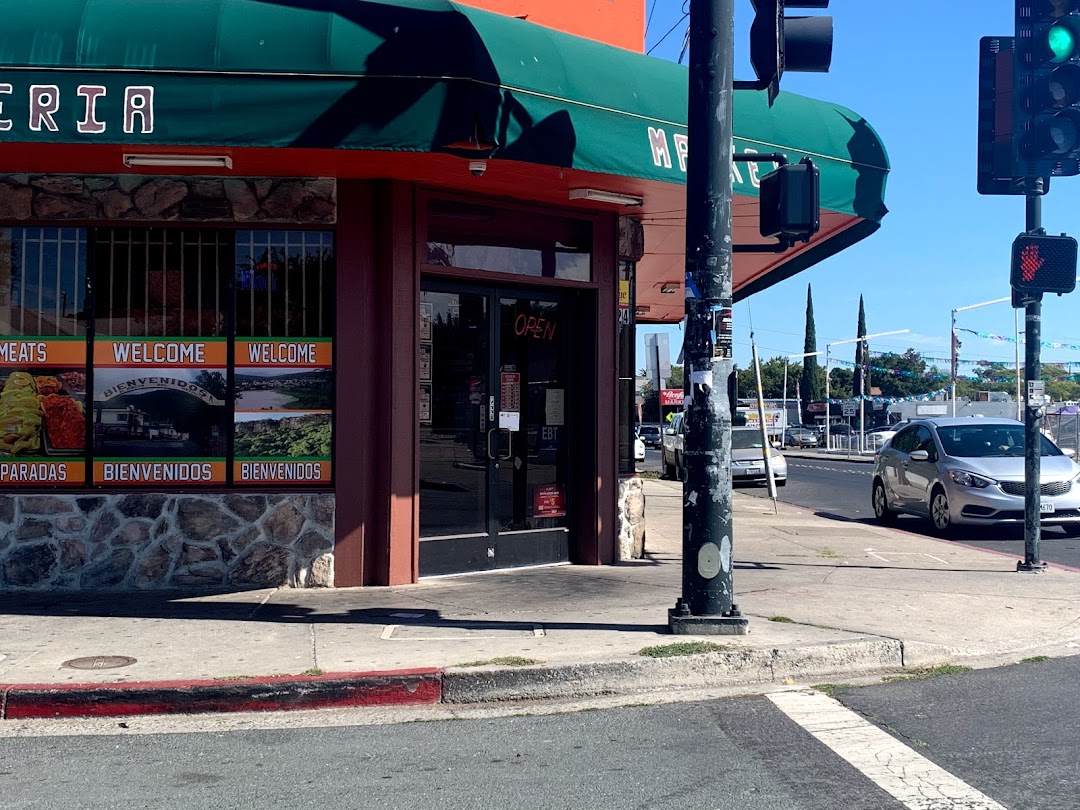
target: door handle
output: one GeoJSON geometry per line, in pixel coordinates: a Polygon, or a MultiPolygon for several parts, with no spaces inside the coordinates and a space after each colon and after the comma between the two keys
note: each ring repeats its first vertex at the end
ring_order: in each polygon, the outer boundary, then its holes
{"type": "Polygon", "coordinates": [[[498,460],[495,451],[493,451],[491,442],[493,435],[500,431],[494,428],[487,431],[486,444],[487,455],[490,460],[498,460]]]}
{"type": "Polygon", "coordinates": [[[499,432],[505,432],[507,437],[506,448],[506,455],[498,454],[498,460],[509,460],[512,456],[512,442],[513,432],[506,428],[500,428],[499,432]]]}

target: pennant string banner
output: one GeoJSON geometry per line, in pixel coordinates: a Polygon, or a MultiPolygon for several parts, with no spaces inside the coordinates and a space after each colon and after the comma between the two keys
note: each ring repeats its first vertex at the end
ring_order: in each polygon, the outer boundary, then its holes
{"type": "Polygon", "coordinates": [[[931,400],[948,393],[949,388],[943,388],[936,391],[924,394],[901,397],[886,397],[866,395],[853,397],[844,399],[829,399],[829,404],[842,404],[846,402],[858,402],[860,399],[867,402],[889,404],[893,403],[926,401],[931,400]]]}
{"type": "MultiPolygon", "coordinates": [[[[942,380],[949,379],[949,375],[938,372],[918,372],[907,370],[868,366],[864,366],[863,368],[879,376],[899,377],[913,379],[942,380]]],[[[1015,382],[1015,377],[987,377],[958,375],[956,380],[989,383],[1010,383],[1015,382]]],[[[1042,378],[1046,381],[1080,381],[1080,374],[1074,374],[1060,377],[1042,378]]],[[[837,364],[849,367],[858,367],[853,361],[834,360],[837,364]]],[[[983,365],[1005,365],[1003,364],[995,364],[985,361],[978,361],[983,365]]]]}
{"type": "MultiPolygon", "coordinates": [[[[984,332],[963,328],[958,328],[957,331],[968,333],[984,339],[996,341],[1012,343],[1014,344],[1018,342],[1015,336],[1007,336],[984,332]]],[[[1070,344],[1061,342],[1047,341],[1040,341],[1041,346],[1045,348],[1075,350],[1080,351],[1080,344],[1070,344]]],[[[1018,341],[1023,344],[1023,337],[1018,341]]]]}

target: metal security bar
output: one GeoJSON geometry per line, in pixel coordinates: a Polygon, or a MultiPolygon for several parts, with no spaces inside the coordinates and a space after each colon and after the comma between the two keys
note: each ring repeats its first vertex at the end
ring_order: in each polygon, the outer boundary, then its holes
{"type": "Polygon", "coordinates": [[[80,228],[30,228],[0,228],[0,335],[19,336],[72,336],[86,334],[86,314],[83,310],[86,288],[87,230],[80,228]]]}
{"type": "Polygon", "coordinates": [[[332,337],[334,260],[332,232],[301,231],[250,230],[236,232],[236,334],[245,336],[300,337],[332,337]]]}
{"type": "Polygon", "coordinates": [[[232,234],[221,230],[122,228],[102,228],[95,233],[95,326],[97,334],[103,336],[196,337],[225,336],[227,329],[225,284],[232,251],[232,234]]]}

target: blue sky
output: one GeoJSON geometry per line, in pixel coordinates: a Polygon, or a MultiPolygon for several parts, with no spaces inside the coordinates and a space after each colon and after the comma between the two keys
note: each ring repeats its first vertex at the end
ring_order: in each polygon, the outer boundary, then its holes
{"type": "MultiPolygon", "coordinates": [[[[864,295],[868,333],[907,329],[911,332],[870,342],[871,351],[902,351],[911,347],[929,356],[948,357],[950,309],[1008,296],[1010,245],[1024,225],[1024,198],[981,196],[975,187],[979,38],[987,35],[1013,35],[1013,2],[1004,1],[956,4],[916,0],[893,4],[855,0],[832,0],[827,11],[790,9],[789,15],[826,13],[834,17],[834,55],[829,74],[785,74],[781,89],[841,104],[864,116],[880,135],[892,161],[885,200],[890,211],[876,234],[818,265],[749,298],[735,307],[735,360],[741,369],[750,364],[749,314],[752,318],[761,358],[802,352],[807,283],[812,285],[819,351],[827,342],[856,336],[859,295],[864,295]]],[[[1042,205],[1046,232],[1080,234],[1080,179],[1055,178],[1042,205]]],[[[656,43],[683,16],[682,0],[657,0],[646,39],[655,56],[677,61],[686,20],[661,44],[656,43]]],[[[1079,290],[1071,296],[1044,298],[1043,340],[1080,345],[1080,319],[1076,318],[1079,290]]],[[[1014,328],[1013,310],[1006,302],[958,314],[958,327],[1011,336],[1014,328]]],[[[736,0],[736,78],[753,79],[746,48],[753,13],[749,0],[736,0]]],[[[960,333],[962,358],[1013,361],[1014,345],[960,333]]],[[[638,326],[639,368],[644,367],[643,334],[670,330],[673,362],[682,343],[680,327],[638,326]]],[[[1080,351],[1043,349],[1043,362],[1080,362],[1080,351]]],[[[854,345],[833,347],[834,357],[853,360],[854,345]]],[[[961,366],[961,374],[971,374],[971,366],[961,366]]],[[[646,0],[647,16],[654,0],[646,0]]]]}

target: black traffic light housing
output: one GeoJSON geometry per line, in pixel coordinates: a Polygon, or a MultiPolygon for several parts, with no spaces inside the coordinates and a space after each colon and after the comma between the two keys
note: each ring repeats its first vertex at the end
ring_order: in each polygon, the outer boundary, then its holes
{"type": "Polygon", "coordinates": [[[1025,294],[1052,293],[1063,294],[1072,292],[1076,285],[1077,258],[1078,246],[1076,238],[1063,234],[1055,237],[1041,232],[1021,233],[1013,242],[1011,268],[1011,286],[1020,296],[1013,295],[1014,303],[1025,294]]]}
{"type": "Polygon", "coordinates": [[[785,71],[800,72],[828,72],[831,63],[833,38],[833,19],[829,16],[786,17],[785,8],[803,8],[826,9],[830,0],[751,0],[755,11],[755,18],[750,30],[750,53],[751,63],[758,78],[756,82],[734,82],[735,89],[767,90],[770,107],[779,92],[779,83],[785,71]]]}
{"type": "Polygon", "coordinates": [[[1013,73],[1015,149],[1013,175],[1024,178],[1080,175],[1080,0],[1016,0],[1015,56],[1013,73]]]}
{"type": "Polygon", "coordinates": [[[761,178],[759,192],[759,229],[762,236],[768,238],[778,238],[784,241],[807,241],[820,230],[820,171],[809,158],[804,158],[800,163],[781,165],[761,178]]]}
{"type": "MultiPolygon", "coordinates": [[[[1016,162],[1017,134],[1014,127],[1014,63],[1016,56],[1014,37],[983,37],[980,41],[977,149],[977,191],[985,195],[1025,195],[1028,189],[1023,177],[1015,176],[1016,162]]],[[[1049,176],[1044,180],[1043,191],[1049,191],[1049,176]]]]}

